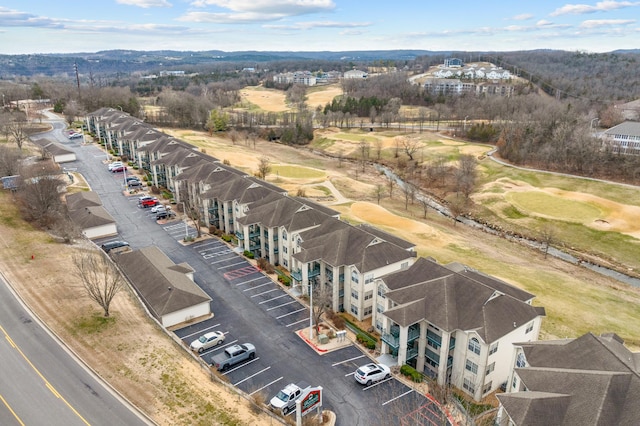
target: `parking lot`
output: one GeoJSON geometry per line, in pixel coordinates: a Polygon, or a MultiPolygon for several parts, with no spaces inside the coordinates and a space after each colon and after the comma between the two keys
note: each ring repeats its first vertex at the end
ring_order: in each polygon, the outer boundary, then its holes
{"type": "MultiPolygon", "coordinates": [[[[105,206],[118,222],[119,235],[94,241],[99,245],[106,241],[121,240],[128,241],[133,249],[155,244],[177,263],[186,262],[195,269],[194,280],[212,299],[211,305],[214,316],[204,321],[188,325],[173,331],[187,350],[190,343],[209,331],[222,331],[225,337],[223,344],[208,349],[197,355],[207,364],[211,364],[211,357],[233,344],[252,343],[256,348],[255,359],[237,365],[222,373],[231,384],[249,395],[262,394],[266,402],[287,384],[304,381],[313,386],[323,386],[323,407],[336,412],[338,425],[374,425],[387,423],[398,424],[397,419],[427,406],[434,407],[425,396],[394,378],[365,386],[357,383],[353,376],[356,368],[373,360],[356,346],[352,345],[320,355],[295,333],[309,324],[309,309],[294,297],[290,290],[273,281],[242,255],[242,251],[212,236],[189,244],[184,244],[184,236],[195,237],[198,231],[179,213],[175,219],[157,221],[150,208],[138,207],[138,198],[141,194],[124,196],[124,177],[122,173],[110,173],[106,170],[87,171],[88,180],[101,179],[93,186],[98,191],[105,206]]],[[[420,414],[421,421],[438,416],[428,409],[425,414],[420,414]]],[[[412,425],[430,424],[415,421],[412,425]]]]}

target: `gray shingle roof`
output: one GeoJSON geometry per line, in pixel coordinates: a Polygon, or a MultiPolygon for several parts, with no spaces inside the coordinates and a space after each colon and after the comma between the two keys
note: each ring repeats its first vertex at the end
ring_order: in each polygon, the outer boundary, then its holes
{"type": "Polygon", "coordinates": [[[136,290],[153,315],[160,320],[162,316],[212,300],[201,288],[185,275],[185,272],[189,272],[193,269],[185,264],[176,265],[158,248],[152,246],[128,252],[122,252],[114,255],[114,259],[136,290]]]}
{"type": "Polygon", "coordinates": [[[588,333],[578,338],[555,341],[539,341],[520,344],[524,352],[528,367],[515,369],[518,375],[526,387],[527,391],[498,395],[499,400],[511,419],[518,425],[528,425],[538,421],[561,425],[637,425],[640,418],[640,374],[635,354],[629,351],[618,336],[609,334],[599,337],[588,333]],[[567,406],[556,406],[550,405],[542,412],[532,412],[522,401],[527,400],[532,404],[543,404],[547,394],[564,395],[569,398],[567,406]]]}
{"type": "Polygon", "coordinates": [[[630,121],[626,121],[609,129],[604,132],[605,134],[610,135],[623,135],[636,136],[640,136],[640,122],[630,121]]]}
{"type": "Polygon", "coordinates": [[[382,279],[390,290],[386,293],[387,297],[398,305],[384,312],[384,315],[400,325],[407,326],[426,319],[438,327],[448,331],[461,330],[475,330],[486,343],[493,342],[521,326],[544,314],[544,310],[530,305],[496,288],[503,289],[506,284],[492,285],[500,281],[494,279],[489,282],[478,281],[469,276],[445,268],[428,259],[420,258],[407,270],[387,275],[382,279]],[[401,284],[403,278],[407,280],[405,285],[401,284]]]}

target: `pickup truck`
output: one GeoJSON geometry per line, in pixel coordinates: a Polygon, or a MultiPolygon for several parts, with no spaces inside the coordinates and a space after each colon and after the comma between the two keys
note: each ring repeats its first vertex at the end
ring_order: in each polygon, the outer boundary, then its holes
{"type": "Polygon", "coordinates": [[[211,361],[212,366],[216,368],[219,371],[223,371],[238,363],[255,358],[255,346],[249,343],[228,346],[222,353],[212,356],[211,361]]]}
{"type": "Polygon", "coordinates": [[[286,416],[288,414],[296,408],[296,401],[310,386],[304,382],[300,382],[296,384],[291,383],[286,386],[275,396],[270,400],[270,404],[273,408],[281,410],[282,414],[286,416]]]}

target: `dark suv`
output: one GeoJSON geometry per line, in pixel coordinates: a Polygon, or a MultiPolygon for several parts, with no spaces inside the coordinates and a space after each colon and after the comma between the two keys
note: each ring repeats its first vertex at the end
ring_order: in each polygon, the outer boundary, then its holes
{"type": "Polygon", "coordinates": [[[127,242],[123,241],[111,241],[113,242],[108,242],[104,243],[101,247],[106,253],[110,253],[112,251],[121,251],[125,250],[129,248],[129,244],[127,242]]]}

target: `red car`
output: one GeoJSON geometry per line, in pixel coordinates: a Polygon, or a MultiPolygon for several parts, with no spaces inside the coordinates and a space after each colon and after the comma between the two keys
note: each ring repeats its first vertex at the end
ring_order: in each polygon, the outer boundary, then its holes
{"type": "Polygon", "coordinates": [[[119,166],[117,166],[111,169],[112,174],[113,173],[122,172],[128,169],[127,168],[127,167],[123,165],[119,166]]]}
{"type": "Polygon", "coordinates": [[[158,204],[159,204],[159,202],[157,198],[148,196],[145,196],[140,198],[138,202],[139,206],[144,207],[142,208],[152,207],[158,204]]]}

